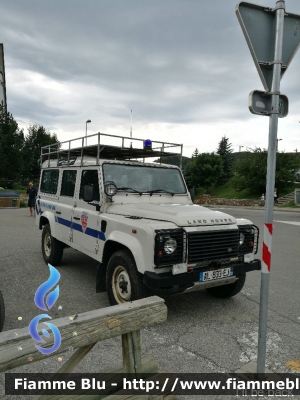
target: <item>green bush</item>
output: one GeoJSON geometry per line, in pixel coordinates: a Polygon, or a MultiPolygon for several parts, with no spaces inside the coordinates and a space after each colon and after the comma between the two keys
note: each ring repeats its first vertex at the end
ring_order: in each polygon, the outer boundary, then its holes
{"type": "Polygon", "coordinates": [[[21,200],[20,201],[20,208],[24,208],[28,207],[28,205],[27,201],[21,200]]]}

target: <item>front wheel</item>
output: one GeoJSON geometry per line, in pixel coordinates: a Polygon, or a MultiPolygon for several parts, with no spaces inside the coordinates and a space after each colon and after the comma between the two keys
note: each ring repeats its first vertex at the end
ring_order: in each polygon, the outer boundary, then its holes
{"type": "Polygon", "coordinates": [[[51,235],[51,229],[49,224],[46,224],[42,232],[42,251],[45,262],[51,264],[52,266],[56,266],[60,264],[63,254],[63,250],[64,246],[63,243],[56,239],[51,235]]]}
{"type": "Polygon", "coordinates": [[[111,305],[121,304],[127,302],[140,299],[146,296],[146,288],[142,282],[142,278],[136,267],[135,262],[130,252],[125,250],[121,250],[114,253],[111,257],[108,263],[106,275],[106,284],[109,301],[111,305]]]}
{"type": "Polygon", "coordinates": [[[206,289],[208,293],[215,297],[222,298],[229,298],[234,296],[239,293],[242,289],[245,283],[246,277],[246,273],[244,273],[237,276],[239,279],[234,282],[235,283],[220,286],[209,288],[206,289]]]}

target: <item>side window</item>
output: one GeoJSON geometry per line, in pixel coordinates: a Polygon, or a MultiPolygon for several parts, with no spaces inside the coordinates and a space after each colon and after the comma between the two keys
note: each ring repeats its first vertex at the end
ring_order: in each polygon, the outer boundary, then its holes
{"type": "Polygon", "coordinates": [[[73,197],[74,195],[76,179],[77,171],[75,170],[64,170],[63,173],[61,189],[60,195],[63,196],[73,197]]]}
{"type": "Polygon", "coordinates": [[[59,176],[59,170],[54,169],[56,170],[50,169],[52,170],[44,170],[42,176],[40,191],[44,193],[55,194],[57,193],[57,189],[59,176]]]}
{"type": "Polygon", "coordinates": [[[99,187],[98,172],[97,170],[83,170],[82,172],[79,197],[81,200],[83,197],[83,189],[85,185],[92,185],[94,189],[93,194],[94,194],[93,198],[95,199],[93,200],[99,201],[100,199],[99,187]]]}

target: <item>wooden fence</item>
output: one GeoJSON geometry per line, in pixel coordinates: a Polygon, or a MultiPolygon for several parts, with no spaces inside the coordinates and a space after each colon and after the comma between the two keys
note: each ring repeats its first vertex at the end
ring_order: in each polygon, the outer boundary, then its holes
{"type": "MultiPolygon", "coordinates": [[[[94,346],[97,342],[118,336],[122,336],[122,345],[123,365],[113,371],[100,371],[114,374],[122,372],[127,373],[150,373],[154,375],[159,371],[156,361],[150,356],[141,357],[140,334],[141,329],[164,322],[167,318],[167,308],[163,299],[154,296],[120,305],[96,310],[80,314],[74,318],[75,316],[60,318],[50,322],[59,329],[62,339],[61,344],[56,356],[67,351],[71,347],[77,350],[60,368],[56,373],[70,373],[84,357],[94,346]]],[[[28,327],[20,329],[7,331],[0,333],[0,373],[20,366],[45,359],[54,355],[44,355],[35,348],[36,342],[31,338],[28,327]]],[[[106,398],[107,400],[152,399],[162,399],[171,400],[176,397],[170,394],[165,396],[149,395],[122,396],[115,393],[111,395],[111,387],[109,394],[93,395],[88,396],[89,400],[106,398]]],[[[43,394],[33,397],[37,399],[55,399],[70,398],[70,396],[62,395],[47,395],[43,394]]],[[[42,347],[51,348],[54,341],[43,336],[45,343],[42,347]]],[[[88,391],[84,395],[72,393],[72,399],[85,399],[88,391]]],[[[38,333],[45,329],[45,324],[38,324],[38,333]]]]}

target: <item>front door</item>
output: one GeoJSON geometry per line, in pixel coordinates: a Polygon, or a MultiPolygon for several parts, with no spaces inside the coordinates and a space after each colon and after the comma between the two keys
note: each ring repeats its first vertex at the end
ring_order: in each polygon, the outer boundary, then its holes
{"type": "Polygon", "coordinates": [[[82,169],[81,176],[78,200],[76,202],[76,207],[73,208],[72,224],[73,240],[74,243],[91,253],[97,253],[99,249],[99,240],[104,241],[104,236],[99,227],[100,212],[96,210],[96,206],[89,204],[83,200],[83,191],[85,185],[92,185],[94,189],[94,201],[100,201],[99,182],[98,169],[82,169]]]}

